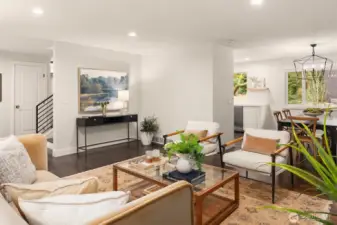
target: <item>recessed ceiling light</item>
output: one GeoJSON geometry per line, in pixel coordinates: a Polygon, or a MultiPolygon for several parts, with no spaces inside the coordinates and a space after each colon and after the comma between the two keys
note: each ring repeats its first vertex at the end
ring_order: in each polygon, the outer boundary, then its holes
{"type": "Polygon", "coordinates": [[[248,61],[251,59],[248,57],[246,57],[245,60],[248,61]]]}
{"type": "Polygon", "coordinates": [[[250,0],[250,4],[253,5],[261,5],[263,2],[263,0],[250,0]]]}
{"type": "Polygon", "coordinates": [[[39,16],[44,14],[44,13],[43,9],[39,7],[34,7],[36,8],[33,8],[32,12],[34,12],[32,13],[39,16]]]}
{"type": "Polygon", "coordinates": [[[128,35],[130,37],[136,37],[137,35],[137,33],[135,32],[129,32],[128,35]]]}

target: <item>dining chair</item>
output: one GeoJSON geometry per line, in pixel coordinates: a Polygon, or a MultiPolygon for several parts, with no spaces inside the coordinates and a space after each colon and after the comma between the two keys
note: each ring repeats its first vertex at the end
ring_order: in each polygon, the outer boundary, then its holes
{"type": "Polygon", "coordinates": [[[277,122],[281,121],[282,119],[283,121],[283,117],[281,111],[274,111],[273,114],[276,119],[277,122]]]}
{"type": "Polygon", "coordinates": [[[284,115],[284,116],[286,119],[290,116],[292,116],[291,113],[292,112],[288,109],[283,109],[282,111],[284,115]]]}
{"type": "MultiPolygon", "coordinates": [[[[317,121],[320,119],[317,117],[297,116],[288,116],[288,119],[291,121],[292,129],[295,129],[297,134],[298,139],[305,145],[310,146],[313,152],[313,156],[317,159],[317,150],[315,145],[311,137],[307,135],[307,132],[301,124],[305,124],[309,129],[313,135],[314,136],[322,141],[319,137],[316,136],[317,121]]],[[[296,157],[296,162],[298,162],[299,153],[296,157]]]]}
{"type": "MultiPolygon", "coordinates": [[[[281,111],[274,111],[273,114],[277,122],[278,123],[283,120],[285,119],[283,117],[281,111]]],[[[283,126],[285,127],[283,127],[279,130],[282,130],[290,132],[292,131],[287,127],[283,126]]]]}

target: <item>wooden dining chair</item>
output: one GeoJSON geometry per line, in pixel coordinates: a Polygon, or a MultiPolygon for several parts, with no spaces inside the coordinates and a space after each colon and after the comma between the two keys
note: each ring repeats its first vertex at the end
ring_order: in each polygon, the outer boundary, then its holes
{"type": "MultiPolygon", "coordinates": [[[[278,123],[283,120],[285,119],[283,117],[281,111],[274,111],[273,114],[277,122],[278,123]]],[[[291,130],[287,127],[282,127],[280,130],[288,131],[291,132],[291,130]]]]}
{"type": "Polygon", "coordinates": [[[283,117],[281,112],[279,111],[274,111],[273,114],[276,119],[277,122],[281,122],[279,121],[283,120],[283,117]]]}
{"type": "Polygon", "coordinates": [[[288,109],[283,109],[282,111],[283,113],[285,118],[288,119],[289,116],[293,116],[291,115],[291,111],[288,109]]]}
{"type": "MultiPolygon", "coordinates": [[[[292,129],[294,128],[296,131],[298,139],[305,145],[310,146],[313,152],[313,156],[317,159],[317,150],[315,145],[313,141],[310,136],[308,136],[306,131],[301,124],[305,124],[310,130],[314,137],[316,134],[317,121],[320,119],[316,117],[296,116],[288,116],[288,119],[291,121],[292,129]]],[[[298,157],[296,157],[296,161],[298,161],[298,157]]]]}

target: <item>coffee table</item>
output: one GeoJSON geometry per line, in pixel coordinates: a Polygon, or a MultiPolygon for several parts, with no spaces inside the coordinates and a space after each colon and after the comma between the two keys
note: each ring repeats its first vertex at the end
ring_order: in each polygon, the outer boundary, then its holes
{"type": "MultiPolygon", "coordinates": [[[[195,223],[196,225],[209,224],[219,224],[239,207],[239,176],[238,172],[221,168],[203,164],[202,169],[206,174],[206,178],[204,182],[193,186],[194,194],[194,207],[195,223]],[[228,198],[219,194],[220,189],[230,182],[234,182],[233,194],[233,198],[228,198]]],[[[162,177],[163,173],[174,170],[174,167],[169,163],[164,163],[160,165],[149,168],[145,168],[135,167],[135,163],[139,162],[145,159],[145,156],[142,156],[117,163],[113,165],[113,190],[118,191],[118,170],[157,185],[163,187],[170,185],[172,182],[162,177]]]]}

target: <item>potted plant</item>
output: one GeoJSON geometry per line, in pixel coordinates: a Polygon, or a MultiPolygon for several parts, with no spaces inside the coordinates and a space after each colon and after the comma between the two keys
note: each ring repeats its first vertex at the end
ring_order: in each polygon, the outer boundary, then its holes
{"type": "Polygon", "coordinates": [[[163,148],[169,152],[167,152],[170,159],[173,155],[177,155],[179,158],[177,162],[176,168],[179,172],[183,173],[187,173],[191,172],[195,164],[200,171],[201,169],[204,158],[204,154],[202,152],[203,148],[204,147],[199,144],[199,140],[197,136],[193,134],[188,135],[180,134],[180,138],[181,140],[177,142],[172,142],[165,145],[163,148]]]}
{"type": "Polygon", "coordinates": [[[303,110],[303,114],[309,116],[319,116],[323,114],[324,114],[324,110],[320,108],[305,108],[307,109],[303,110]]]}
{"type": "Polygon", "coordinates": [[[309,82],[306,83],[308,83],[307,92],[307,97],[308,101],[312,103],[314,107],[312,108],[306,108],[303,112],[305,115],[310,116],[319,116],[323,114],[325,110],[319,107],[325,102],[326,98],[326,94],[327,94],[325,81],[324,77],[324,73],[317,71],[313,71],[315,72],[307,72],[306,76],[309,82]]]}
{"type": "Polygon", "coordinates": [[[159,127],[157,120],[157,118],[153,116],[147,116],[149,117],[145,117],[143,121],[142,121],[140,125],[141,127],[140,131],[141,133],[141,141],[144,146],[147,146],[151,144],[155,133],[158,131],[159,127]]]}
{"type": "Polygon", "coordinates": [[[105,116],[106,116],[107,110],[107,104],[108,106],[110,102],[109,101],[106,101],[102,102],[97,102],[94,104],[101,107],[102,115],[105,116]]]}
{"type": "MultiPolygon", "coordinates": [[[[313,157],[307,149],[299,139],[296,132],[293,127],[293,133],[295,144],[288,145],[305,156],[308,162],[310,163],[314,170],[314,172],[310,172],[300,168],[286,164],[270,163],[269,164],[279,167],[288,171],[301,178],[306,181],[314,187],[329,199],[335,202],[337,201],[337,178],[336,174],[337,170],[337,165],[335,162],[335,157],[332,153],[329,146],[329,142],[327,136],[326,122],[328,113],[330,109],[327,108],[324,121],[324,145],[322,145],[318,139],[314,136],[306,124],[302,124],[302,125],[306,131],[307,135],[311,138],[314,143],[318,153],[319,157],[317,158],[313,157]]],[[[329,225],[333,225],[334,223],[327,219],[323,219],[321,215],[332,215],[337,216],[337,214],[333,213],[305,211],[294,209],[281,207],[273,205],[275,206],[267,206],[263,208],[271,208],[282,211],[286,211],[291,213],[295,213],[299,216],[312,220],[320,222],[322,224],[329,225]]]]}

